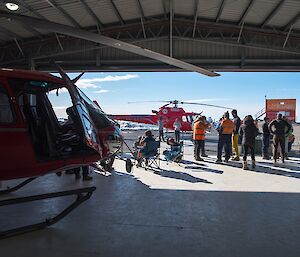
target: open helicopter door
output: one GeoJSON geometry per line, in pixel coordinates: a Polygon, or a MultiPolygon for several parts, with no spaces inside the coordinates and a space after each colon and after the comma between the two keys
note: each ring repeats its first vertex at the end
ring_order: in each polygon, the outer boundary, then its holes
{"type": "Polygon", "coordinates": [[[98,137],[97,130],[93,121],[89,113],[84,101],[81,97],[76,87],[75,82],[81,77],[83,73],[73,80],[70,79],[60,66],[53,62],[60,74],[63,80],[64,80],[69,91],[73,106],[70,111],[73,112],[73,116],[78,116],[80,124],[83,130],[83,134],[85,143],[88,147],[92,148],[97,151],[102,158],[102,153],[101,148],[98,137]]]}
{"type": "Polygon", "coordinates": [[[70,91],[69,90],[73,104],[73,110],[76,111],[81,123],[83,129],[83,133],[85,140],[85,144],[89,147],[93,148],[95,150],[101,155],[102,155],[100,144],[98,139],[98,135],[96,131],[97,131],[93,122],[85,105],[78,92],[74,86],[74,90],[70,91]]]}

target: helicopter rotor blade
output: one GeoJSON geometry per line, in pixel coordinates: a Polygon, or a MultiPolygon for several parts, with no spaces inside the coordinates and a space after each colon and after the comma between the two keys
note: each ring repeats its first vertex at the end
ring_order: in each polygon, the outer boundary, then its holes
{"type": "Polygon", "coordinates": [[[99,34],[94,33],[81,29],[66,25],[45,20],[17,14],[10,13],[5,11],[0,11],[0,16],[19,21],[34,28],[66,35],[105,45],[119,49],[146,57],[157,60],[162,62],[185,70],[197,72],[211,77],[220,76],[220,74],[214,72],[180,60],[153,51],[145,48],[141,47],[99,34]]]}
{"type": "Polygon", "coordinates": [[[72,80],[72,81],[74,84],[86,73],[84,72],[81,73],[76,77],[73,79],[72,80]]]}
{"type": "Polygon", "coordinates": [[[195,105],[205,106],[219,108],[233,110],[233,108],[222,106],[209,104],[201,103],[186,102],[182,102],[182,101],[178,103],[182,104],[186,104],[195,105]]]}
{"type": "Polygon", "coordinates": [[[53,60],[50,60],[50,64],[52,64],[57,69],[63,80],[69,83],[72,82],[72,81],[65,71],[62,68],[62,67],[53,60]]]}
{"type": "Polygon", "coordinates": [[[132,102],[128,102],[128,104],[143,103],[172,103],[172,101],[130,101],[132,102]]]}

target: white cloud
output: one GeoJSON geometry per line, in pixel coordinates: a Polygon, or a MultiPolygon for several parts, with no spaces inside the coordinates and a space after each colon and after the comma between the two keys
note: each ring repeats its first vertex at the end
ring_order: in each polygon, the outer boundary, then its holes
{"type": "Polygon", "coordinates": [[[92,92],[98,94],[105,93],[109,92],[109,90],[103,89],[102,89],[100,90],[94,91],[92,92]]]}
{"type": "Polygon", "coordinates": [[[98,88],[98,85],[97,87],[96,83],[109,82],[119,81],[132,79],[137,78],[140,76],[136,74],[127,74],[125,75],[118,75],[114,76],[110,75],[104,77],[88,79],[81,79],[77,81],[76,85],[80,88],[86,89],[87,88],[98,88]]]}

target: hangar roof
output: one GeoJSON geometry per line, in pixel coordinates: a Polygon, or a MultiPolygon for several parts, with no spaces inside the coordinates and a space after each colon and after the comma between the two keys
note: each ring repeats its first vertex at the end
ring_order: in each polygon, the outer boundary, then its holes
{"type": "MultiPolygon", "coordinates": [[[[212,69],[221,70],[299,70],[300,40],[300,0],[294,0],[25,0],[23,1],[11,1],[18,3],[20,7],[15,13],[30,16],[84,29],[136,44],[186,61],[212,69]]],[[[1,56],[0,61],[2,66],[18,68],[51,69],[46,63],[49,58],[57,59],[69,70],[131,70],[139,64],[141,70],[178,70],[172,67],[119,50],[106,47],[66,36],[35,29],[25,24],[2,17],[0,21],[0,52],[1,56]],[[80,65],[80,61],[85,60],[85,65],[80,65]]],[[[5,6],[5,1],[0,1],[0,10],[8,11],[5,6]]]]}

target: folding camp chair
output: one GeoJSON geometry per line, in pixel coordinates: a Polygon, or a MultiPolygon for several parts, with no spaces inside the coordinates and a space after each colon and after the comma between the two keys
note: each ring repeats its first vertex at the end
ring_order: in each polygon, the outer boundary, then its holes
{"type": "Polygon", "coordinates": [[[183,154],[183,141],[181,141],[179,146],[175,147],[171,147],[171,148],[166,150],[163,152],[165,160],[167,161],[167,164],[172,161],[177,163],[181,163],[182,162],[183,154]]]}
{"type": "Polygon", "coordinates": [[[160,153],[160,141],[153,141],[147,143],[147,150],[148,148],[147,154],[143,154],[141,158],[138,162],[137,167],[142,167],[146,170],[149,168],[155,168],[160,169],[160,157],[159,159],[160,153]]]}

